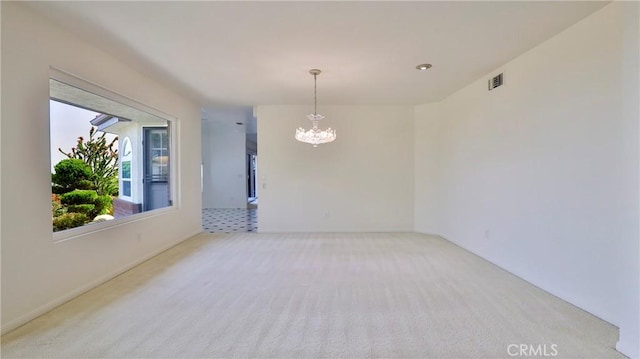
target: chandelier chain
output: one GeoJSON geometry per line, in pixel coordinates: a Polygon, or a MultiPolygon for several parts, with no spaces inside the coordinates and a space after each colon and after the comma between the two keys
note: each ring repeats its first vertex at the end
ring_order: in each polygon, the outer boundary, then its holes
{"type": "Polygon", "coordinates": [[[317,115],[317,74],[314,73],[314,115],[317,115]]]}

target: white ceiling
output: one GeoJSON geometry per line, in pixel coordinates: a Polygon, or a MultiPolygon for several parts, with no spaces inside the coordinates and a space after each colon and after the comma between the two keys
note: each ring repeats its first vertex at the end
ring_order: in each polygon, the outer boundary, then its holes
{"type": "Polygon", "coordinates": [[[131,63],[137,68],[172,84],[199,101],[206,107],[224,105],[313,104],[313,78],[307,70],[319,67],[323,72],[318,78],[318,100],[320,104],[346,104],[413,105],[437,101],[483,76],[602,7],[608,2],[551,2],[398,2],[158,2],[29,2],[30,6],[131,63]],[[431,70],[420,72],[414,66],[427,62],[434,65],[431,70]]]}

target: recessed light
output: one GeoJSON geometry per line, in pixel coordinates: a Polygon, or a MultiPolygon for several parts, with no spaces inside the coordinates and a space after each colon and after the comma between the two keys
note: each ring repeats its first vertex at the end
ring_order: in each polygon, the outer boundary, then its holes
{"type": "Polygon", "coordinates": [[[428,69],[432,67],[432,65],[430,64],[421,64],[416,66],[416,69],[423,71],[428,69]]]}

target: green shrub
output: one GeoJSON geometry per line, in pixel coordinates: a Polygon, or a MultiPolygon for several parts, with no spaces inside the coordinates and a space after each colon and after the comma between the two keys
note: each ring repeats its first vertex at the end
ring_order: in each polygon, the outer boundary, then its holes
{"type": "Polygon", "coordinates": [[[98,196],[94,202],[95,206],[95,213],[94,217],[98,215],[107,214],[111,211],[112,203],[112,197],[108,195],[100,195],[102,196],[98,196]]]}
{"type": "Polygon", "coordinates": [[[88,165],[93,175],[90,179],[93,183],[92,189],[96,189],[100,195],[118,195],[118,160],[117,137],[107,143],[106,134],[104,132],[99,135],[95,127],[91,126],[89,130],[89,137],[85,140],[84,136],[78,137],[76,147],[72,148],[70,152],[66,152],[59,148],[59,151],[71,159],[77,159],[81,160],[88,165]]]}
{"type": "Polygon", "coordinates": [[[70,192],[62,194],[61,197],[61,203],[65,205],[88,204],[95,204],[96,199],[98,198],[98,194],[93,190],[75,190],[70,192]]]}
{"type": "Polygon", "coordinates": [[[84,213],[77,213],[69,212],[71,213],[66,213],[54,218],[53,219],[53,232],[77,227],[82,226],[90,220],[84,213]]]}
{"type": "MultiPolygon", "coordinates": [[[[108,195],[99,195],[93,190],[75,190],[58,196],[52,195],[53,217],[57,217],[66,213],[84,214],[86,220],[90,220],[101,214],[108,214],[112,209],[112,197],[108,195]]],[[[59,228],[56,230],[62,230],[66,224],[56,226],[54,223],[54,228],[59,228]]],[[[69,219],[60,219],[65,223],[69,222],[69,219]]],[[[66,228],[72,228],[79,225],[74,225],[66,228]]]]}
{"type": "Polygon", "coordinates": [[[57,217],[65,213],[67,213],[67,209],[61,204],[60,199],[56,194],[52,194],[52,201],[51,199],[52,205],[52,217],[57,217]]]}
{"type": "Polygon", "coordinates": [[[69,213],[70,212],[77,213],[81,213],[85,214],[88,218],[92,218],[95,217],[95,212],[96,206],[93,204],[76,204],[72,205],[68,205],[67,209],[69,213]]]}
{"type": "Polygon", "coordinates": [[[94,187],[93,180],[95,176],[90,166],[80,159],[70,158],[59,161],[54,167],[55,173],[52,174],[52,192],[59,194],[67,193],[76,189],[90,189],[94,187]]]}

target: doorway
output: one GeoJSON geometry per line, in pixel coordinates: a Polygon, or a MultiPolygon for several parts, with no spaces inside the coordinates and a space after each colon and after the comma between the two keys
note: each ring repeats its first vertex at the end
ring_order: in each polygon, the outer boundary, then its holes
{"type": "Polygon", "coordinates": [[[248,204],[248,208],[257,208],[258,200],[256,184],[257,170],[257,154],[253,153],[247,153],[247,190],[248,204]]]}
{"type": "Polygon", "coordinates": [[[214,233],[257,232],[257,202],[259,193],[257,167],[257,121],[252,107],[210,107],[202,109],[201,153],[202,159],[202,225],[204,231],[214,233]]]}
{"type": "Polygon", "coordinates": [[[143,192],[143,210],[146,211],[166,207],[171,205],[169,186],[169,155],[168,127],[144,127],[143,132],[144,161],[143,192]]]}

